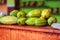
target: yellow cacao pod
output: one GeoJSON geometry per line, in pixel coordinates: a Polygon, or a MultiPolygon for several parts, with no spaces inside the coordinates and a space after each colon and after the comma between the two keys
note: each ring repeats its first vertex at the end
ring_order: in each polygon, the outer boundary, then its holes
{"type": "Polygon", "coordinates": [[[44,9],[41,14],[41,17],[48,18],[50,17],[51,11],[50,9],[44,9]]]}

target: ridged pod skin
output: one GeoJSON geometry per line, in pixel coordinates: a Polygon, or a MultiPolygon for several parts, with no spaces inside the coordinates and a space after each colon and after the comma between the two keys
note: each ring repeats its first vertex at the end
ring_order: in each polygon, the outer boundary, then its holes
{"type": "Polygon", "coordinates": [[[2,24],[16,24],[17,22],[17,17],[13,16],[5,16],[1,18],[0,21],[2,24]]]}
{"type": "Polygon", "coordinates": [[[37,9],[31,11],[25,16],[30,17],[40,17],[41,15],[41,11],[37,9]]]}
{"type": "Polygon", "coordinates": [[[39,19],[37,18],[29,18],[24,22],[28,25],[34,25],[36,23],[34,23],[36,19],[39,19]]]}
{"type": "Polygon", "coordinates": [[[49,18],[51,14],[51,10],[49,9],[44,9],[41,14],[41,17],[48,18],[49,18]]]}
{"type": "Polygon", "coordinates": [[[22,17],[24,18],[19,18],[17,21],[18,24],[21,25],[25,25],[26,18],[22,17]]]}
{"type": "Polygon", "coordinates": [[[26,17],[26,13],[23,11],[19,11],[17,14],[17,18],[24,17],[26,17]]]}
{"type": "Polygon", "coordinates": [[[10,12],[10,16],[14,16],[17,17],[18,10],[14,10],[10,12]]]}
{"type": "Polygon", "coordinates": [[[41,18],[36,19],[35,22],[35,26],[45,26],[47,22],[44,18],[41,17],[41,18]]]}
{"type": "Polygon", "coordinates": [[[56,17],[52,16],[47,20],[49,25],[50,25],[57,22],[57,21],[56,17]]]}

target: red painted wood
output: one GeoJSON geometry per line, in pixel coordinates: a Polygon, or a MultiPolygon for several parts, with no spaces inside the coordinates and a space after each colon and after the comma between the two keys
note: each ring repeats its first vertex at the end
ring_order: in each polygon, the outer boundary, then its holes
{"type": "Polygon", "coordinates": [[[18,32],[17,30],[11,30],[11,40],[18,40],[18,35],[19,37],[18,32]]]}
{"type": "Polygon", "coordinates": [[[40,27],[28,26],[24,26],[12,25],[0,25],[0,40],[60,40],[60,35],[59,31],[60,32],[59,30],[55,31],[57,29],[54,29],[49,26],[44,27],[40,27]],[[50,33],[49,31],[50,29],[50,33]],[[58,34],[58,33],[59,33],[59,34],[58,34]]]}
{"type": "Polygon", "coordinates": [[[58,34],[58,40],[60,40],[60,34],[58,34]]]}
{"type": "Polygon", "coordinates": [[[11,32],[12,34],[11,38],[12,37],[11,39],[14,40],[58,40],[57,35],[57,34],[48,33],[38,32],[29,31],[17,30],[13,30],[13,32],[11,32]]]}
{"type": "Polygon", "coordinates": [[[0,27],[0,40],[10,40],[10,30],[8,29],[2,29],[4,28],[1,29],[0,27]]]}
{"type": "Polygon", "coordinates": [[[54,29],[50,27],[52,26],[47,26],[41,27],[29,26],[24,26],[12,25],[0,25],[0,28],[4,28],[13,29],[25,30],[29,31],[33,31],[44,32],[55,33],[60,33],[60,30],[54,29]]]}

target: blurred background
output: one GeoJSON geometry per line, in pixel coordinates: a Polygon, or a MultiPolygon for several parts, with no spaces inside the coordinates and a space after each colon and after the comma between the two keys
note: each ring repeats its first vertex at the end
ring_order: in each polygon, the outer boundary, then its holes
{"type": "Polygon", "coordinates": [[[55,15],[57,19],[60,24],[60,0],[0,0],[0,13],[3,12],[1,13],[6,13],[7,15],[13,10],[23,10],[27,13],[33,9],[37,9],[41,10],[46,8],[50,8],[52,11],[51,15],[52,14],[54,17],[55,15]]]}

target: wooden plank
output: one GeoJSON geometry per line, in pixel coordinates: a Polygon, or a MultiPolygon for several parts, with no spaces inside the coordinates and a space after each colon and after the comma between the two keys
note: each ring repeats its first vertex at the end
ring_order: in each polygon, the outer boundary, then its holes
{"type": "Polygon", "coordinates": [[[55,33],[60,33],[60,30],[52,28],[50,27],[52,26],[47,26],[41,27],[29,26],[25,26],[13,25],[0,25],[0,28],[4,28],[11,29],[22,30],[34,31],[43,32],[55,33]]]}
{"type": "Polygon", "coordinates": [[[10,40],[10,29],[8,29],[0,28],[0,40],[10,40]]]}
{"type": "Polygon", "coordinates": [[[16,30],[11,30],[11,34],[10,37],[11,35],[11,40],[18,40],[18,31],[16,30]]]}
{"type": "MultiPolygon", "coordinates": [[[[47,26],[41,27],[29,26],[25,26],[13,25],[0,25],[1,28],[13,29],[19,30],[23,30],[34,31],[42,32],[46,32],[53,33],[53,30],[57,30],[50,27],[52,26],[47,26]]],[[[54,32],[57,33],[59,32],[54,32]]],[[[60,30],[59,29],[59,31],[60,31],[60,30]]]]}
{"type": "Polygon", "coordinates": [[[59,33],[60,35],[60,30],[53,30],[54,33],[59,33]]]}
{"type": "MultiPolygon", "coordinates": [[[[4,30],[4,28],[0,28],[0,40],[58,40],[59,39],[60,40],[60,33],[58,37],[57,35],[59,34],[51,33],[47,32],[47,33],[36,31],[31,31],[16,29],[18,30],[13,29],[9,29],[5,28],[4,30]]],[[[9,27],[9,26],[8,25],[8,27],[9,27]]],[[[10,27],[11,27],[11,26],[10,25],[10,27]]]]}
{"type": "Polygon", "coordinates": [[[58,34],[58,40],[60,40],[60,34],[58,34]]]}
{"type": "Polygon", "coordinates": [[[20,30],[18,34],[18,40],[57,40],[57,34],[47,33],[38,32],[28,31],[24,31],[20,30]]]}

